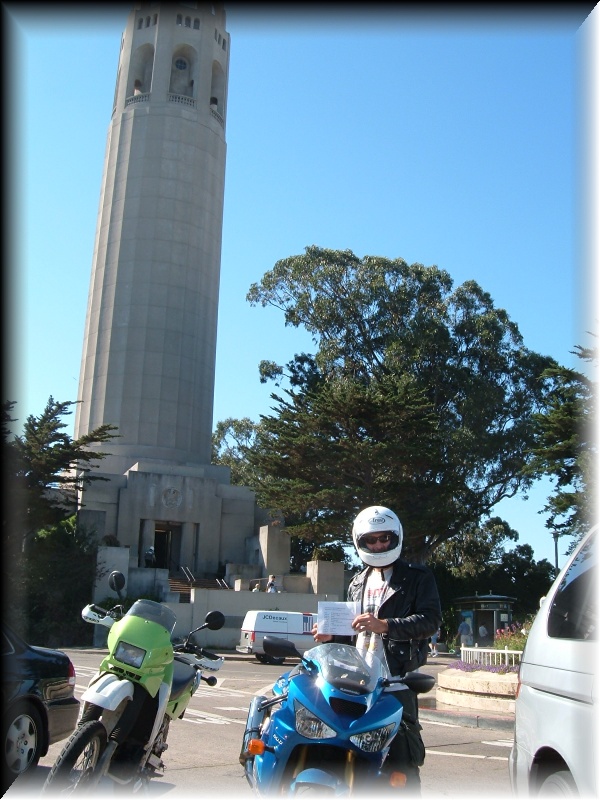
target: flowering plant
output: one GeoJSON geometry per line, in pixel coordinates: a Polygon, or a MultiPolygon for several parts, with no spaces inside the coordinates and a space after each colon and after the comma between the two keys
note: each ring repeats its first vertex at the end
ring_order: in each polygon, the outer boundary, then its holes
{"type": "Polygon", "coordinates": [[[497,629],[494,638],[493,647],[496,649],[523,650],[526,642],[528,633],[531,627],[532,618],[528,618],[524,623],[515,622],[503,629],[497,629]]]}
{"type": "Polygon", "coordinates": [[[517,673],[519,669],[519,665],[510,665],[504,664],[492,665],[488,665],[477,663],[468,663],[462,660],[457,661],[452,663],[450,669],[458,669],[467,672],[483,671],[498,674],[517,673]]]}

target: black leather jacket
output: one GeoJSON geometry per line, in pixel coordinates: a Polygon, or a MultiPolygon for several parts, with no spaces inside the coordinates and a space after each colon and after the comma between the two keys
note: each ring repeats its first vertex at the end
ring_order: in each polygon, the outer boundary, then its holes
{"type": "MultiPolygon", "coordinates": [[[[377,617],[388,620],[389,633],[382,635],[389,668],[393,676],[401,676],[423,664],[426,659],[428,638],[438,630],[442,621],[440,600],[434,576],[430,569],[424,565],[414,564],[398,559],[394,564],[393,571],[389,581],[389,593],[379,609],[377,617]]],[[[353,578],[348,591],[348,600],[360,600],[362,609],[366,578],[372,568],[368,567],[353,578]]]]}

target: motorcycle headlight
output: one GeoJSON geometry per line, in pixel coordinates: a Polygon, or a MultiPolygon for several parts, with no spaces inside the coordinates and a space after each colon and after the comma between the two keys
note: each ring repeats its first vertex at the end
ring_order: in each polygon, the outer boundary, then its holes
{"type": "Polygon", "coordinates": [[[296,731],[301,735],[309,739],[332,738],[337,736],[337,732],[313,714],[299,702],[295,701],[294,705],[295,711],[295,723],[296,731]]]}
{"type": "Polygon", "coordinates": [[[377,752],[383,750],[396,725],[392,723],[386,726],[359,734],[350,737],[351,742],[365,752],[377,752]]]}
{"type": "Polygon", "coordinates": [[[124,641],[120,641],[115,653],[115,658],[123,663],[138,669],[141,668],[142,663],[146,654],[146,650],[130,644],[124,641]]]}

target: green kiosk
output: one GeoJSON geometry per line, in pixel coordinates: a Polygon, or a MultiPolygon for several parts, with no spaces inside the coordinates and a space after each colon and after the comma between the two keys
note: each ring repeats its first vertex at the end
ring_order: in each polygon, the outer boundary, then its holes
{"type": "Polygon", "coordinates": [[[463,621],[469,625],[471,632],[467,646],[487,647],[492,645],[496,630],[508,627],[512,621],[512,606],[517,598],[493,594],[490,590],[489,595],[478,595],[461,597],[452,600],[457,612],[456,630],[463,621]]]}

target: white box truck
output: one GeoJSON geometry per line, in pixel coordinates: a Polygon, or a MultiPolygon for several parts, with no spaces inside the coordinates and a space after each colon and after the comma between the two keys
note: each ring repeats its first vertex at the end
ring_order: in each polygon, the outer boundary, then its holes
{"type": "Polygon", "coordinates": [[[317,615],[309,612],[295,612],[260,610],[250,610],[246,613],[241,629],[240,644],[235,648],[239,653],[254,654],[261,663],[282,664],[285,659],[272,657],[265,654],[262,646],[263,640],[266,635],[274,636],[292,641],[301,653],[317,644],[314,640],[312,634],[313,621],[317,621],[317,615]]]}

